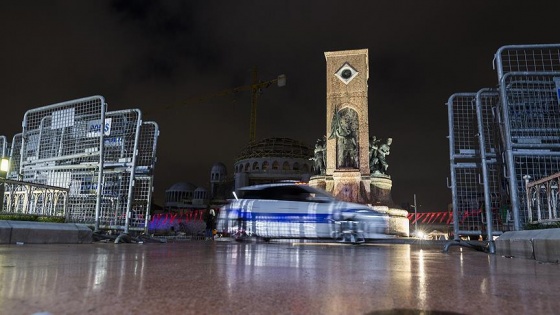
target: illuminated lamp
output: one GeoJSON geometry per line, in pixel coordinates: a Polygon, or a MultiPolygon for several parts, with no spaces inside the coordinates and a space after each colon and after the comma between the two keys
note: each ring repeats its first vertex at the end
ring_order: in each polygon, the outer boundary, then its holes
{"type": "Polygon", "coordinates": [[[4,179],[9,169],[9,160],[5,158],[2,158],[0,164],[0,176],[4,179]]]}
{"type": "MultiPolygon", "coordinates": [[[[9,160],[5,158],[2,158],[0,162],[0,179],[5,179],[6,179],[7,173],[9,169],[9,160]]],[[[4,195],[5,185],[3,180],[0,183],[0,211],[3,211],[4,199],[4,195]]]]}

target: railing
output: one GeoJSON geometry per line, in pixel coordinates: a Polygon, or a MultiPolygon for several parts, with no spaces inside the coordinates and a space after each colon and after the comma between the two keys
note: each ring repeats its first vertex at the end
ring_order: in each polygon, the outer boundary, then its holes
{"type": "Polygon", "coordinates": [[[0,213],[7,214],[29,214],[47,216],[57,216],[66,217],[66,210],[67,206],[69,189],[58,187],[0,178],[0,195],[2,202],[0,208],[0,213]]]}
{"type": "Polygon", "coordinates": [[[526,188],[527,218],[528,223],[543,223],[560,221],[560,212],[558,203],[559,195],[559,188],[558,184],[560,179],[560,173],[556,173],[554,174],[534,181],[530,181],[530,176],[524,176],[526,188]]]}

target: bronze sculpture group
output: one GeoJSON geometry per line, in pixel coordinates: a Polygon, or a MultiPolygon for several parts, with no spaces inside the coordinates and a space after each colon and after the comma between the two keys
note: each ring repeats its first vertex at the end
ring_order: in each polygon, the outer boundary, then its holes
{"type": "MultiPolygon", "coordinates": [[[[358,154],[358,143],[357,139],[358,129],[358,119],[357,112],[349,108],[345,108],[339,111],[335,109],[333,114],[333,118],[331,124],[331,132],[328,139],[336,139],[337,155],[336,165],[337,169],[344,168],[358,168],[359,163],[358,154]]],[[[392,143],[392,138],[388,138],[383,142],[374,136],[369,138],[369,166],[371,175],[388,175],[387,170],[388,168],[387,157],[390,153],[390,147],[392,143]]],[[[314,151],[314,156],[309,159],[314,161],[314,170],[317,175],[325,175],[326,169],[327,147],[327,140],[325,135],[322,139],[317,139],[314,151]]]]}

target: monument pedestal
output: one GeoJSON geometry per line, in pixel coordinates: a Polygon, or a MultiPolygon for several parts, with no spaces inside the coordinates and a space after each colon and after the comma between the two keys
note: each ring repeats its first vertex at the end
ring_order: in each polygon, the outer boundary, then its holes
{"type": "Polygon", "coordinates": [[[371,204],[370,195],[370,181],[369,176],[363,178],[359,170],[355,169],[339,170],[334,171],[332,176],[312,176],[309,182],[310,186],[319,188],[324,190],[340,200],[357,203],[366,204],[371,204]]]}
{"type": "Polygon", "coordinates": [[[372,205],[375,210],[389,214],[389,233],[395,235],[407,237],[409,236],[409,226],[408,213],[406,210],[395,208],[391,195],[392,181],[390,176],[382,174],[374,174],[370,176],[371,188],[371,195],[372,205]]]}
{"type": "Polygon", "coordinates": [[[337,198],[345,201],[363,204],[370,204],[374,210],[389,214],[389,234],[407,237],[409,236],[409,226],[408,213],[406,210],[395,208],[391,195],[392,181],[388,175],[382,175],[362,176],[358,170],[352,169],[346,170],[338,170],[334,171],[332,176],[324,175],[317,175],[310,178],[309,185],[326,191],[337,198]]]}
{"type": "Polygon", "coordinates": [[[391,194],[392,182],[389,176],[385,175],[373,175],[370,177],[371,189],[371,205],[381,205],[391,207],[394,205],[391,194]]]}

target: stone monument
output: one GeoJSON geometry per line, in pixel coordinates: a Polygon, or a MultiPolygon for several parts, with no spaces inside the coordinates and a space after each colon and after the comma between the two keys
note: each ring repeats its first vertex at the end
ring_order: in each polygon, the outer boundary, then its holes
{"type": "Polygon", "coordinates": [[[326,73],[327,92],[326,99],[326,134],[322,139],[318,139],[315,150],[314,162],[316,175],[311,177],[309,185],[323,189],[339,199],[347,201],[370,205],[377,210],[389,212],[393,222],[393,234],[408,235],[408,226],[407,211],[395,209],[391,196],[392,181],[387,171],[388,167],[385,157],[389,154],[389,149],[393,139],[389,138],[382,142],[375,137],[369,137],[368,106],[368,94],[369,62],[368,49],[354,50],[325,52],[327,68],[326,73]],[[406,229],[404,223],[402,219],[406,220],[406,229]]]}

